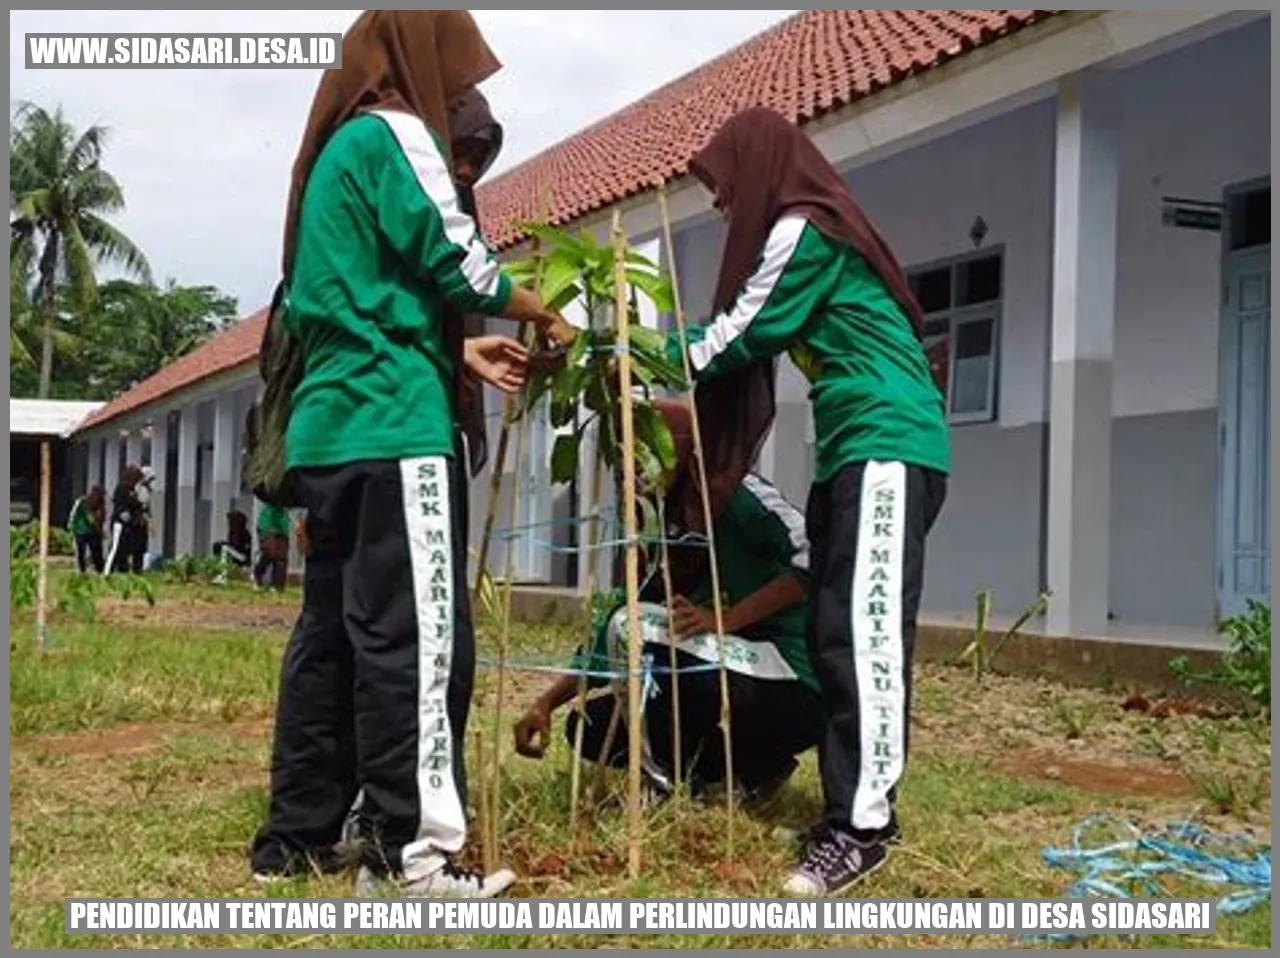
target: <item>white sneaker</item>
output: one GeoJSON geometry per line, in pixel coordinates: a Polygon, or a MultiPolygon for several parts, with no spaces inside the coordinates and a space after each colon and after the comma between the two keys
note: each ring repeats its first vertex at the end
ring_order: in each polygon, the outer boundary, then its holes
{"type": "Polygon", "coordinates": [[[503,868],[488,876],[458,867],[450,859],[444,858],[436,870],[421,878],[413,880],[397,879],[380,879],[366,866],[360,867],[356,883],[356,895],[362,897],[376,897],[379,887],[387,887],[402,897],[445,898],[494,898],[499,896],[514,884],[517,875],[509,869],[503,868]]]}

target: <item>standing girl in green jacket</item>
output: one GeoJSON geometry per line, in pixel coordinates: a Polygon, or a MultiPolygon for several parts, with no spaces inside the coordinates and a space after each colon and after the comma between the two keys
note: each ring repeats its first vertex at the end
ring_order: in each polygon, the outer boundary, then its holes
{"type": "Polygon", "coordinates": [[[284,450],[294,497],[307,514],[309,550],[301,615],[285,654],[277,714],[269,818],[255,841],[251,864],[261,879],[331,867],[346,815],[360,793],[363,854],[358,891],[370,890],[377,879],[395,880],[402,895],[493,897],[515,880],[507,869],[486,877],[459,867],[455,858],[467,839],[463,750],[475,662],[466,580],[465,475],[457,456],[457,401],[463,370],[509,392],[523,385],[525,350],[507,337],[462,338],[462,324],[447,317],[476,313],[531,322],[557,344],[573,341],[572,327],[504,275],[459,203],[450,165],[449,109],[500,66],[466,11],[366,11],[344,37],[340,70],[326,72],[317,91],[295,167],[285,226],[283,320],[302,352],[303,376],[293,393],[284,450]]]}
{"type": "MultiPolygon", "coordinates": [[[[815,476],[806,515],[811,548],[810,651],[822,693],[826,725],[819,752],[825,808],[822,822],[810,832],[805,858],[785,884],[790,895],[836,894],[881,864],[898,832],[893,804],[906,759],[912,652],[923,579],[926,535],[942,507],[951,460],[943,397],[933,378],[919,335],[923,317],[898,264],[834,170],[804,133],[769,109],[751,109],[732,117],[690,163],[691,172],[715,195],[715,205],[727,219],[728,233],[710,323],[688,330],[688,358],[696,379],[710,474],[732,482],[749,468],[772,425],[774,358],[788,350],[809,381],[816,440],[815,476]]],[[[679,358],[680,340],[672,333],[671,350],[679,358]]]]}

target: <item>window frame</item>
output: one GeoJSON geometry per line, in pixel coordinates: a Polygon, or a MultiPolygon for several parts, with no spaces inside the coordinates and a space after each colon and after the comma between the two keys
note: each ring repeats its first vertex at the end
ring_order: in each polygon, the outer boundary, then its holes
{"type": "Polygon", "coordinates": [[[922,275],[944,269],[949,273],[950,295],[948,308],[924,313],[926,324],[946,322],[946,331],[923,336],[923,345],[927,351],[936,341],[945,337],[947,344],[947,371],[946,418],[949,425],[970,425],[994,423],[998,421],[999,378],[1002,366],[1001,355],[1001,334],[1007,260],[1004,243],[969,252],[939,258],[909,267],[904,271],[909,282],[922,275]],[[992,326],[990,359],[991,373],[988,379],[986,401],[983,409],[969,412],[954,412],[952,407],[956,378],[956,342],[959,328],[967,324],[989,320],[992,326]],[[1000,280],[998,294],[994,299],[961,306],[956,305],[960,288],[961,267],[970,262],[996,258],[1000,265],[1000,280]]]}

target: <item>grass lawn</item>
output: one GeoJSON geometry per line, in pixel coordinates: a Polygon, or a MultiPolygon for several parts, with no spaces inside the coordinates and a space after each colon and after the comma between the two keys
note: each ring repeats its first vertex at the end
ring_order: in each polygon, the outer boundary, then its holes
{"type": "MultiPolygon", "coordinates": [[[[195,936],[170,940],[133,936],[71,937],[62,933],[64,897],[213,897],[259,895],[248,879],[245,848],[265,810],[271,720],[279,657],[299,596],[257,596],[245,587],[179,586],[160,582],[155,609],[135,600],[101,600],[95,624],[65,615],[51,619],[51,649],[37,650],[29,612],[13,612],[11,646],[11,946],[16,947],[285,947],[725,946],[724,936],[607,937],[563,936],[195,936]]],[[[1072,689],[1015,678],[988,677],[980,687],[966,672],[929,666],[918,671],[911,761],[901,803],[905,843],[856,894],[867,897],[1057,897],[1072,879],[1040,862],[1045,845],[1065,846],[1083,816],[1105,811],[1153,825],[1193,817],[1218,830],[1249,831],[1270,845],[1270,727],[1262,720],[1124,711],[1122,693],[1072,689]]],[[[772,807],[752,817],[738,811],[733,860],[728,857],[725,810],[679,802],[649,813],[642,880],[628,880],[625,865],[624,775],[612,776],[604,803],[587,816],[576,842],[568,833],[569,750],[559,729],[548,757],[537,763],[514,756],[508,727],[546,679],[526,672],[509,680],[503,732],[502,852],[521,878],[514,894],[541,897],[682,897],[773,896],[794,852],[775,830],[807,824],[819,809],[820,795],[813,755],[772,807]]],[[[1002,947],[1018,942],[971,936],[738,936],[730,944],[753,947],[1002,947]]],[[[1270,906],[1236,917],[1220,917],[1212,939],[1144,937],[1137,945],[1171,947],[1270,947],[1270,906]]],[[[576,637],[567,629],[517,627],[512,658],[538,658],[571,649],[576,637]]],[[[471,738],[492,731],[492,676],[481,670],[471,738]]],[[[300,882],[282,895],[335,897],[351,894],[348,878],[300,882]]],[[[1178,886],[1185,895],[1214,895],[1213,888],[1178,886]]]]}

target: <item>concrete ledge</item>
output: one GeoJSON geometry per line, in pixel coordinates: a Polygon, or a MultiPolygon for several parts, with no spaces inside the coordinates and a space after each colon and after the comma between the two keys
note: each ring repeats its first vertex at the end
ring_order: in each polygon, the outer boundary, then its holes
{"type": "MultiPolygon", "coordinates": [[[[1172,644],[1101,637],[1066,637],[1035,634],[1020,634],[1009,639],[995,655],[991,670],[995,674],[1042,678],[1073,686],[1114,688],[1160,695],[1175,695],[1219,699],[1223,697],[1221,691],[1205,688],[1183,687],[1173,678],[1168,665],[1174,657],[1185,655],[1193,672],[1209,671],[1220,663],[1222,653],[1172,644]]],[[[917,660],[942,664],[957,664],[960,655],[973,639],[973,630],[956,626],[921,623],[917,640],[917,660]]],[[[1001,638],[1000,632],[987,637],[989,649],[1001,638]]]]}
{"type": "MultiPolygon", "coordinates": [[[[1222,700],[1221,690],[1179,686],[1168,669],[1170,660],[1185,654],[1193,671],[1206,671],[1220,664],[1221,652],[1191,647],[1177,641],[1161,642],[1156,636],[1139,640],[1116,637],[1067,637],[1028,633],[1013,637],[999,649],[991,669],[992,673],[1048,679],[1072,686],[1107,687],[1161,695],[1175,695],[1222,700]]],[[[543,624],[583,624],[583,598],[573,589],[533,586],[515,586],[512,593],[513,614],[522,621],[543,624]]],[[[973,629],[958,625],[924,621],[920,624],[917,641],[917,660],[941,664],[955,664],[964,648],[973,640],[973,629]]],[[[1000,639],[1002,632],[995,630],[988,636],[989,647],[1000,639]]]]}

